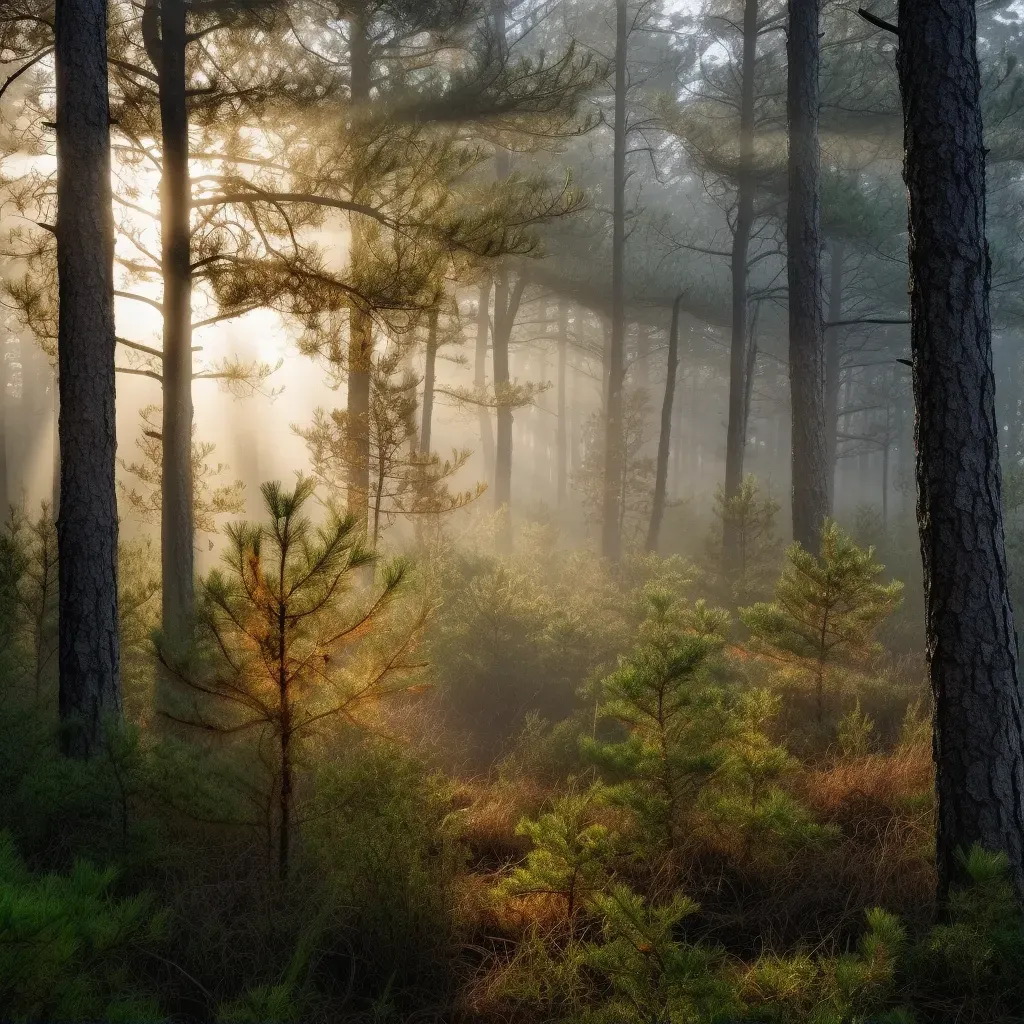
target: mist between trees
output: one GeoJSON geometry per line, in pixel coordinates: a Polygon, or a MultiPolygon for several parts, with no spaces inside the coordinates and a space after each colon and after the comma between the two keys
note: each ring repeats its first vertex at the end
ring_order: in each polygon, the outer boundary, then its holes
{"type": "Polygon", "coordinates": [[[636,1022],[1010,1022],[1024,1018],[1024,714],[1013,609],[1024,601],[1024,311],[1021,307],[1024,12],[1011,0],[896,1],[876,8],[825,0],[0,0],[0,510],[0,1017],[22,1021],[636,1022]]]}

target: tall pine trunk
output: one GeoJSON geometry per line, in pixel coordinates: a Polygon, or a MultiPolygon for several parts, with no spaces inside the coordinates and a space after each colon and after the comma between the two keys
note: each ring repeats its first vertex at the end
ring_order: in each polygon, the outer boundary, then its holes
{"type": "Polygon", "coordinates": [[[792,472],[791,483],[793,538],[810,551],[818,550],[822,525],[829,513],[828,459],[825,436],[825,362],[823,328],[820,218],[820,160],[818,126],[820,99],[820,52],[819,29],[821,0],[789,0],[788,63],[789,183],[787,230],[789,310],[789,366],[792,414],[792,472]]]}
{"type": "Polygon", "coordinates": [[[435,307],[430,312],[425,358],[424,391],[423,395],[419,451],[423,454],[428,454],[431,449],[432,412],[433,408],[436,364],[437,347],[438,313],[435,307]]]}
{"type": "Polygon", "coordinates": [[[913,385],[917,408],[917,469],[919,520],[925,584],[927,653],[934,700],[934,753],[936,764],[936,844],[940,897],[965,877],[955,853],[974,844],[1006,853],[1018,888],[1024,891],[1024,713],[1013,619],[1007,588],[989,303],[990,265],[985,233],[985,162],[974,0],[900,0],[898,69],[905,121],[905,176],[909,197],[913,385]]]}
{"type": "Polygon", "coordinates": [[[118,524],[115,485],[116,449],[113,268],[114,240],[111,182],[105,0],[57,0],[55,15],[57,134],[57,241],[59,306],[58,355],[60,370],[61,408],[59,426],[62,506],[58,523],[59,591],[59,708],[64,752],[84,758],[103,748],[106,724],[122,716],[117,577],[118,524]]]}
{"type": "Polygon", "coordinates": [[[678,356],[680,317],[680,309],[683,296],[679,294],[673,304],[668,349],[665,387],[661,413],[659,439],[656,462],[655,484],[651,516],[646,543],[647,551],[657,551],[661,526],[665,508],[671,436],[672,420],[679,360],[678,356]]]}
{"type": "Polygon", "coordinates": [[[497,420],[494,487],[495,509],[504,513],[497,539],[499,550],[507,553],[512,547],[512,533],[511,510],[512,499],[513,409],[508,391],[510,380],[509,350],[512,331],[525,286],[525,279],[521,275],[510,289],[508,271],[500,270],[495,281],[494,324],[492,340],[493,378],[497,401],[497,420]]]}
{"type": "MultiPolygon", "coordinates": [[[[748,308],[748,256],[754,216],[755,172],[754,160],[755,98],[755,75],[758,34],[758,0],[744,0],[743,47],[741,64],[740,145],[737,179],[737,206],[731,257],[731,278],[732,288],[729,399],[724,490],[727,499],[736,497],[742,483],[745,442],[744,413],[746,385],[745,376],[748,308]]],[[[723,567],[727,572],[733,568],[737,546],[736,526],[727,519],[723,527],[723,567]]]]}
{"type": "Polygon", "coordinates": [[[162,143],[161,215],[162,235],[163,327],[162,493],[161,534],[163,623],[166,634],[174,641],[185,638],[194,612],[194,537],[191,444],[193,418],[191,332],[191,268],[189,147],[185,55],[187,41],[185,0],[162,0],[158,72],[162,143]]]}
{"type": "MultiPolygon", "coordinates": [[[[825,433],[828,497],[828,509],[834,509],[838,443],[838,424],[841,360],[839,327],[834,326],[825,330],[824,338],[825,350],[825,433]]],[[[837,241],[830,246],[830,277],[828,317],[833,325],[842,319],[844,259],[844,248],[842,243],[837,241]]]]}
{"type": "MultiPolygon", "coordinates": [[[[370,484],[370,395],[373,348],[373,322],[369,311],[354,304],[350,309],[347,381],[347,420],[350,444],[348,455],[347,503],[349,512],[355,516],[364,533],[368,527],[370,484]]],[[[353,16],[350,21],[350,103],[355,110],[368,101],[371,87],[371,60],[367,26],[362,16],[353,16]]],[[[354,268],[363,258],[359,224],[354,216],[351,221],[351,262],[354,268]]],[[[353,184],[353,197],[358,199],[363,184],[356,180],[353,184]]]]}
{"type": "MultiPolygon", "coordinates": [[[[475,349],[474,383],[478,392],[482,393],[486,385],[486,366],[489,329],[489,316],[490,296],[492,283],[490,278],[486,278],[481,282],[478,300],[477,317],[477,328],[475,349]]],[[[482,403],[478,408],[479,431],[485,471],[485,479],[489,481],[494,478],[494,439],[490,408],[482,403]]]]}
{"type": "Polygon", "coordinates": [[[568,334],[568,305],[565,300],[560,298],[558,318],[557,412],[556,457],[556,486],[557,504],[559,508],[564,507],[567,494],[568,464],[567,380],[568,334]]]}
{"type": "Polygon", "coordinates": [[[616,0],[616,36],[614,102],[613,181],[612,310],[607,378],[607,400],[605,408],[605,459],[603,489],[602,555],[615,563],[621,556],[622,538],[620,524],[623,500],[621,480],[624,461],[622,416],[623,408],[625,317],[625,283],[624,279],[626,147],[627,141],[626,108],[628,28],[628,0],[616,0]]]}

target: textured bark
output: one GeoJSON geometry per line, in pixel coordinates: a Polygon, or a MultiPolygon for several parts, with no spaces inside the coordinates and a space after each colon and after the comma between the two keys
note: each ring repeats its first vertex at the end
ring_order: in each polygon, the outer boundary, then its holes
{"type": "Polygon", "coordinates": [[[62,506],[58,523],[59,583],[59,708],[64,752],[74,756],[88,757],[103,748],[106,727],[122,717],[117,578],[118,525],[115,486],[115,400],[113,264],[114,235],[112,207],[106,50],[106,0],[57,0],[55,38],[57,125],[57,239],[59,307],[58,352],[61,396],[60,429],[62,506]]]}
{"type": "Polygon", "coordinates": [[[624,456],[622,450],[622,393],[625,375],[624,358],[625,312],[624,260],[625,252],[625,182],[627,137],[626,112],[628,25],[628,0],[616,0],[615,113],[613,155],[613,229],[612,252],[612,309],[607,380],[607,400],[605,408],[605,455],[602,526],[602,555],[615,563],[621,556],[621,508],[623,501],[621,481],[624,456]]]}
{"type": "Polygon", "coordinates": [[[2,351],[0,351],[0,515],[6,516],[7,511],[10,501],[9,496],[8,473],[8,457],[11,411],[9,407],[7,380],[7,361],[2,351]]]}
{"type": "MultiPolygon", "coordinates": [[[[825,351],[825,433],[828,497],[828,508],[831,513],[835,503],[835,479],[837,464],[839,400],[841,364],[840,351],[839,328],[833,327],[826,330],[824,337],[825,351]]],[[[844,256],[844,248],[842,242],[834,242],[830,248],[830,277],[828,319],[832,324],[842,320],[844,256]]]]}
{"type": "Polygon", "coordinates": [[[913,384],[916,404],[918,511],[925,581],[927,654],[933,692],[937,806],[937,862],[941,897],[963,877],[955,852],[974,844],[1007,853],[1019,889],[1024,890],[1024,780],[1022,696],[1012,612],[1008,598],[989,305],[990,265],[985,233],[985,167],[974,0],[900,0],[898,68],[905,118],[905,175],[909,196],[913,384]]]}
{"type": "MultiPolygon", "coordinates": [[[[489,313],[491,286],[491,278],[487,278],[481,283],[478,301],[474,383],[477,389],[482,392],[486,384],[486,365],[489,330],[489,313]]],[[[493,479],[495,454],[493,428],[490,409],[484,405],[479,405],[478,410],[480,437],[485,469],[485,479],[489,480],[493,479]]]]}
{"type": "Polygon", "coordinates": [[[420,439],[420,452],[425,454],[431,451],[431,433],[436,364],[437,344],[438,316],[436,309],[430,311],[425,360],[424,389],[422,408],[420,439]]]}
{"type": "MultiPolygon", "coordinates": [[[[370,378],[373,350],[373,322],[368,310],[353,306],[350,312],[349,329],[347,393],[347,419],[350,441],[347,489],[348,510],[355,516],[364,533],[368,526],[370,483],[370,443],[369,436],[370,378]]],[[[370,48],[365,21],[360,17],[353,17],[350,22],[350,97],[353,105],[363,104],[369,99],[371,72],[370,48]]],[[[358,221],[353,217],[350,222],[351,232],[351,263],[355,266],[363,258],[358,221]]],[[[353,198],[358,199],[363,187],[357,180],[353,185],[353,198]]]]}
{"type": "Polygon", "coordinates": [[[492,342],[493,378],[498,399],[494,490],[496,511],[505,510],[497,539],[499,550],[510,551],[512,547],[511,505],[512,501],[511,483],[513,450],[513,409],[504,393],[510,383],[509,350],[512,331],[526,283],[521,275],[510,289],[508,273],[502,269],[497,276],[495,284],[494,323],[492,342]]]}
{"type": "Polygon", "coordinates": [[[822,525],[829,512],[828,461],[825,436],[825,364],[823,326],[820,219],[820,159],[818,129],[820,98],[820,54],[819,31],[821,0],[789,0],[788,63],[789,187],[787,227],[787,260],[789,303],[789,366],[792,414],[792,467],[791,486],[793,538],[809,550],[818,550],[822,525]]]}
{"type": "Polygon", "coordinates": [[[188,161],[188,123],[185,58],[186,40],[186,0],[162,0],[158,63],[162,148],[161,212],[162,236],[163,321],[162,500],[161,533],[163,621],[165,633],[174,641],[186,637],[194,611],[194,537],[191,453],[192,411],[190,179],[188,161]]]}
{"type": "Polygon", "coordinates": [[[557,430],[556,443],[556,490],[558,507],[564,507],[567,493],[568,467],[567,379],[568,331],[568,306],[564,299],[559,301],[558,336],[557,430]]]}
{"type": "Polygon", "coordinates": [[[668,350],[665,388],[662,406],[656,465],[655,485],[652,506],[652,511],[646,543],[647,551],[657,551],[660,531],[665,505],[673,410],[678,372],[678,362],[680,308],[683,296],[679,294],[673,304],[668,350]]]}
{"type": "MultiPolygon", "coordinates": [[[[757,50],[758,0],[745,0],[743,26],[743,50],[741,63],[740,148],[737,178],[737,207],[731,256],[732,295],[729,398],[724,491],[728,499],[738,494],[742,482],[745,443],[744,420],[745,381],[744,374],[747,337],[748,265],[749,247],[754,218],[755,170],[754,166],[755,84],[754,78],[757,50]]],[[[726,519],[723,536],[723,569],[731,572],[737,545],[735,527],[726,519]]]]}

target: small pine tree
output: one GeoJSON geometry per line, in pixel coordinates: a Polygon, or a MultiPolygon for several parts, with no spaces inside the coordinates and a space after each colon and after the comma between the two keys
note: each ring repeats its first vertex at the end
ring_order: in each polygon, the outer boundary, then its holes
{"type": "Polygon", "coordinates": [[[700,909],[689,897],[677,893],[666,905],[655,906],[624,885],[619,884],[594,898],[594,907],[603,920],[603,941],[587,945],[584,957],[588,965],[611,984],[611,995],[599,1008],[585,1015],[583,1019],[598,1024],[641,1024],[728,1019],[727,1014],[740,1008],[732,987],[721,968],[722,954],[716,947],[676,941],[680,923],[700,909]]]}
{"type": "Polygon", "coordinates": [[[181,665],[161,649],[161,659],[193,696],[191,706],[182,712],[163,712],[183,724],[223,734],[256,733],[262,756],[271,764],[270,794],[260,794],[267,807],[276,804],[277,867],[280,878],[288,876],[297,771],[301,766],[303,749],[321,729],[340,720],[355,724],[359,709],[409,685],[398,681],[415,667],[406,658],[424,620],[421,614],[397,626],[380,651],[356,647],[369,634],[387,632],[385,614],[408,576],[408,566],[400,560],[383,566],[378,593],[361,608],[345,599],[354,571],[376,559],[361,543],[355,517],[329,514],[325,524],[316,528],[302,511],[315,492],[312,480],[300,478],[292,492],[273,481],[261,489],[269,521],[264,524],[239,523],[227,527],[226,570],[215,570],[201,584],[200,611],[201,658],[196,665],[181,665]]]}
{"type": "Polygon", "coordinates": [[[776,532],[776,520],[781,506],[768,492],[763,494],[754,475],[746,475],[737,494],[728,499],[720,486],[715,495],[714,514],[717,521],[710,545],[716,565],[729,565],[726,583],[732,600],[737,604],[743,603],[762,591],[769,576],[775,569],[780,551],[780,540],[776,532]],[[721,548],[726,533],[735,538],[737,547],[731,558],[723,561],[721,548]]]}
{"type": "Polygon", "coordinates": [[[11,603],[8,613],[10,634],[15,646],[15,655],[28,679],[33,699],[38,703],[42,695],[43,683],[57,649],[58,560],[56,527],[48,503],[43,502],[37,517],[32,519],[23,511],[12,506],[3,531],[3,547],[0,553],[6,561],[2,584],[11,603]]]}
{"type": "Polygon", "coordinates": [[[599,717],[614,721],[627,731],[623,739],[584,739],[584,753],[614,780],[609,796],[629,808],[637,817],[640,836],[654,841],[668,857],[670,872],[674,853],[678,849],[680,814],[726,755],[721,742],[731,725],[731,711],[724,691],[709,679],[709,663],[722,646],[722,637],[706,625],[711,622],[720,627],[722,621],[702,608],[688,615],[666,592],[649,592],[650,615],[641,628],[639,644],[615,672],[600,683],[599,717]]]}
{"type": "Polygon", "coordinates": [[[139,974],[131,969],[132,952],[158,939],[162,921],[145,895],[120,900],[111,893],[116,874],[78,862],[69,874],[32,875],[21,862],[9,836],[0,833],[0,1002],[5,1020],[34,1021],[101,1020],[115,1022],[165,1021],[156,1000],[135,990],[139,974]]]}
{"type": "Polygon", "coordinates": [[[833,665],[861,662],[878,650],[873,631],[898,606],[904,586],[900,581],[879,582],[884,567],[874,559],[874,548],[860,549],[834,521],[827,521],[822,532],[820,557],[806,551],[798,544],[792,545],[787,554],[788,563],[776,585],[775,601],[741,609],[741,619],[750,632],[751,648],[809,672],[814,681],[817,721],[820,726],[824,717],[824,696],[828,671],[833,665]]]}
{"type": "MultiPolygon", "coordinates": [[[[239,479],[226,483],[218,483],[229,468],[226,464],[209,462],[216,446],[212,443],[195,440],[196,427],[193,423],[191,448],[194,522],[196,531],[214,533],[218,530],[217,517],[242,513],[245,506],[245,484],[239,479]]],[[[136,442],[140,455],[139,461],[119,460],[122,468],[137,479],[143,486],[142,492],[119,481],[119,489],[127,507],[145,523],[159,524],[161,517],[163,458],[162,435],[159,423],[160,408],[154,404],[140,410],[142,425],[141,434],[136,442]]]]}
{"type": "Polygon", "coordinates": [[[600,788],[581,794],[571,793],[558,799],[552,809],[535,820],[525,819],[518,826],[516,833],[529,839],[533,845],[524,863],[498,886],[499,895],[522,897],[541,894],[556,895],[565,899],[567,920],[571,931],[577,913],[592,895],[603,890],[608,882],[609,864],[614,848],[613,838],[606,827],[594,820],[594,811],[601,797],[600,788]]]}

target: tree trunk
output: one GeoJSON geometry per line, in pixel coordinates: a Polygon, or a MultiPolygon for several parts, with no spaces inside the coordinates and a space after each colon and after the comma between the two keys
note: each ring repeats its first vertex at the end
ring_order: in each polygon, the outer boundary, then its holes
{"type": "Polygon", "coordinates": [[[54,520],[58,521],[60,510],[61,480],[61,462],[59,432],[60,395],[58,371],[55,367],[53,374],[52,385],[51,415],[52,421],[51,448],[51,507],[54,520]]]}
{"type": "Polygon", "coordinates": [[[158,66],[162,145],[161,213],[162,236],[163,328],[162,492],[161,497],[162,610],[164,631],[171,640],[180,641],[187,635],[194,612],[194,540],[191,447],[193,412],[192,402],[190,184],[185,54],[186,46],[186,0],[162,0],[158,66]]]}
{"type": "Polygon", "coordinates": [[[564,507],[567,493],[568,465],[567,381],[568,333],[568,306],[564,299],[559,299],[558,339],[558,358],[556,462],[556,484],[557,504],[559,508],[564,507]]]}
{"type": "MultiPolygon", "coordinates": [[[[740,146],[737,186],[737,207],[731,257],[732,305],[728,422],[724,490],[727,499],[735,497],[742,484],[745,437],[743,429],[745,388],[744,373],[747,336],[748,260],[751,232],[753,227],[755,181],[754,172],[755,86],[754,76],[757,52],[758,0],[745,0],[743,26],[743,50],[741,66],[740,146]]],[[[733,568],[737,540],[734,527],[727,520],[723,527],[723,569],[728,572],[733,568]]]]}
{"type": "MultiPolygon", "coordinates": [[[[838,419],[841,361],[839,328],[833,327],[826,330],[824,335],[825,353],[825,432],[828,496],[828,508],[831,514],[835,504],[835,481],[838,440],[838,419]]],[[[844,248],[842,242],[837,241],[830,246],[830,278],[828,320],[833,323],[842,320],[844,248]]]]}
{"type": "Polygon", "coordinates": [[[823,330],[820,215],[820,159],[818,129],[820,98],[820,45],[819,36],[821,0],[789,0],[788,65],[789,187],[787,230],[789,305],[789,362],[792,414],[792,473],[791,482],[793,538],[809,551],[818,551],[822,526],[829,513],[828,458],[825,437],[825,364],[823,330]]]}
{"type": "Polygon", "coordinates": [[[57,133],[57,243],[59,308],[58,349],[61,394],[60,437],[62,506],[58,526],[59,588],[59,708],[64,752],[84,758],[98,752],[105,742],[106,728],[122,716],[117,576],[118,525],[115,484],[116,447],[113,271],[114,233],[112,208],[105,0],[58,0],[55,13],[57,133]]]}
{"type": "Polygon", "coordinates": [[[8,477],[8,437],[10,429],[10,412],[9,407],[7,371],[8,361],[4,352],[0,349],[0,517],[6,519],[8,508],[10,503],[8,477]]]}
{"type": "Polygon", "coordinates": [[[437,345],[438,313],[435,307],[430,312],[429,317],[428,336],[426,346],[426,354],[420,438],[420,454],[428,454],[431,449],[431,433],[435,378],[437,345]]]}
{"type": "Polygon", "coordinates": [[[519,277],[514,287],[510,289],[507,271],[503,270],[498,273],[495,284],[494,325],[492,342],[493,376],[497,400],[497,425],[495,471],[495,509],[504,512],[497,539],[499,551],[508,552],[512,550],[511,495],[513,411],[508,392],[510,382],[509,349],[512,330],[525,286],[525,278],[519,277]]]}
{"type": "Polygon", "coordinates": [[[965,877],[955,853],[974,844],[1006,853],[1019,890],[1024,890],[1024,779],[1022,694],[1013,621],[1007,587],[989,307],[990,265],[985,233],[985,164],[974,0],[942,0],[941,4],[900,0],[898,68],[905,120],[905,176],[909,197],[913,383],[917,409],[919,519],[925,584],[927,653],[934,699],[934,746],[937,800],[937,861],[940,897],[965,877]]]}
{"type": "MultiPolygon", "coordinates": [[[[490,296],[492,283],[490,278],[486,278],[480,285],[478,304],[474,383],[478,391],[482,392],[486,384],[486,364],[489,329],[489,314],[490,296]]],[[[492,480],[494,476],[494,439],[490,408],[481,404],[478,409],[479,428],[486,480],[492,480]]]]}
{"type": "MultiPolygon", "coordinates": [[[[347,394],[347,418],[350,440],[347,501],[349,512],[355,515],[363,531],[367,530],[370,486],[370,383],[373,349],[373,322],[369,311],[354,304],[350,311],[349,331],[347,394]]],[[[369,99],[371,84],[370,46],[364,17],[356,15],[350,19],[350,102],[355,108],[369,99]]],[[[360,240],[360,227],[357,216],[350,218],[351,238],[351,261],[353,266],[362,260],[362,246],[360,240]]],[[[362,190],[362,182],[353,181],[353,197],[357,199],[362,190]]]]}
{"type": "Polygon", "coordinates": [[[620,484],[624,459],[622,414],[624,373],[625,298],[624,266],[625,244],[625,181],[627,136],[626,111],[628,24],[628,0],[616,0],[615,105],[613,168],[612,304],[605,431],[605,455],[602,527],[602,555],[614,563],[621,557],[620,507],[624,501],[620,484]]]}
{"type": "Polygon", "coordinates": [[[665,389],[662,405],[654,491],[651,518],[646,543],[647,551],[657,551],[665,504],[671,436],[672,417],[678,371],[679,326],[681,304],[683,297],[680,293],[673,303],[668,349],[665,389]]]}

